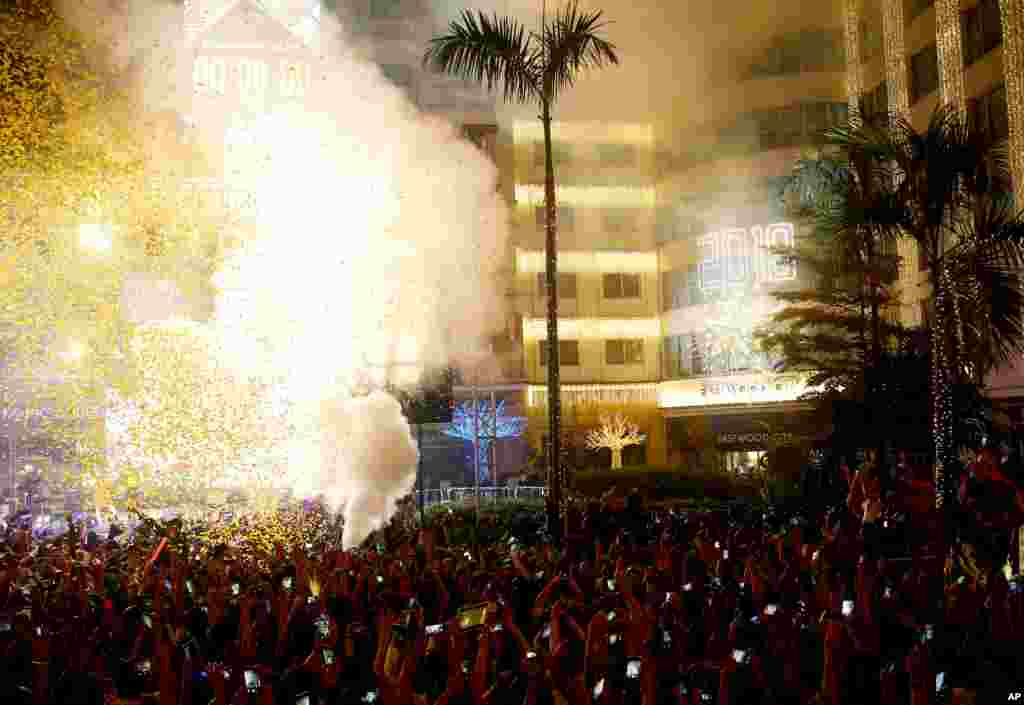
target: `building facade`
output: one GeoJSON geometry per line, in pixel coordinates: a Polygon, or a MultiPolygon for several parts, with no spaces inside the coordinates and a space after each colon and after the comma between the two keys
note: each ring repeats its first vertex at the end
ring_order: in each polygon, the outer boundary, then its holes
{"type": "MultiPolygon", "coordinates": [[[[1015,200],[1020,205],[1024,193],[1024,92],[1021,71],[1024,66],[1024,45],[1021,33],[1024,23],[1024,4],[1014,0],[845,0],[848,90],[851,105],[866,115],[888,114],[901,116],[922,130],[938,104],[949,104],[966,113],[970,127],[984,135],[990,144],[1007,146],[1015,200]]],[[[901,295],[904,322],[926,324],[928,286],[913,247],[902,246],[901,295]]],[[[1024,417],[1024,361],[1017,360],[994,372],[988,379],[990,397],[1005,408],[1012,423],[1019,429],[1024,417]]]]}

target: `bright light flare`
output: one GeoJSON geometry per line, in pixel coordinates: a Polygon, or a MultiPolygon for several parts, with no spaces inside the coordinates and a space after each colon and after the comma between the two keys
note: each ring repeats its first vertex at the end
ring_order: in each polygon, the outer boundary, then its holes
{"type": "Polygon", "coordinates": [[[113,234],[112,229],[109,225],[84,223],[79,225],[79,242],[81,246],[97,254],[109,254],[113,248],[113,234]]]}

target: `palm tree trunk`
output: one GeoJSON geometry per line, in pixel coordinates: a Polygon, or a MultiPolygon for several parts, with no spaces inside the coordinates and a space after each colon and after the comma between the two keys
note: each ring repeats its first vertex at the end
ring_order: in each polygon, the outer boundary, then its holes
{"type": "Polygon", "coordinates": [[[932,288],[933,312],[931,324],[931,349],[932,361],[931,398],[933,433],[935,452],[934,478],[935,486],[935,507],[942,510],[946,499],[950,462],[954,454],[953,439],[952,389],[949,356],[947,351],[945,326],[949,323],[946,313],[946,278],[940,270],[941,264],[931,267],[930,276],[932,288]]]}
{"type": "Polygon", "coordinates": [[[548,413],[548,504],[547,509],[549,530],[555,542],[560,544],[561,536],[559,517],[562,502],[561,451],[560,359],[559,352],[558,323],[557,231],[555,193],[555,183],[552,150],[550,103],[546,100],[541,101],[545,156],[545,254],[546,258],[548,377],[547,383],[548,413]]]}

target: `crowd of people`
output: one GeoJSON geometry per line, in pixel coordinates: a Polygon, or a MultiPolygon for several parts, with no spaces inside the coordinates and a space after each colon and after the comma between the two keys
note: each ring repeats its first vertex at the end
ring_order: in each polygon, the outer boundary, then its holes
{"type": "MultiPolygon", "coordinates": [[[[637,496],[573,502],[566,512],[564,541],[557,547],[542,531],[512,531],[501,541],[461,543],[457,525],[465,515],[441,511],[427,529],[398,522],[374,535],[360,550],[344,551],[330,543],[296,543],[260,553],[228,544],[200,545],[175,524],[128,539],[69,534],[43,544],[21,529],[9,532],[0,561],[0,647],[2,654],[1,703],[160,703],[164,705],[349,705],[663,705],[827,703],[837,705],[1009,702],[1023,685],[1024,664],[1015,640],[1024,625],[1024,597],[1005,569],[1006,556],[981,539],[965,560],[948,565],[934,537],[943,533],[930,502],[917,501],[930,490],[909,474],[886,492],[870,462],[850,476],[847,502],[790,515],[736,508],[719,512],[648,511],[637,496]]],[[[997,531],[985,502],[998,478],[980,461],[965,481],[962,520],[997,531]]],[[[1019,526],[1024,509],[1019,493],[1004,492],[1012,501],[995,521],[1019,526]]]]}

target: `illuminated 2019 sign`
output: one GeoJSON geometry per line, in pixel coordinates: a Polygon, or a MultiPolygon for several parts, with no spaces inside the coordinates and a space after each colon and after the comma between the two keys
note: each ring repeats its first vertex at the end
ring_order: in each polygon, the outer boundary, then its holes
{"type": "Polygon", "coordinates": [[[796,277],[796,266],[784,258],[771,253],[770,249],[792,247],[795,242],[795,229],[792,223],[779,223],[770,225],[727,229],[706,234],[696,241],[700,251],[700,258],[696,273],[696,284],[702,292],[708,293],[753,284],[793,281],[796,277]]]}

